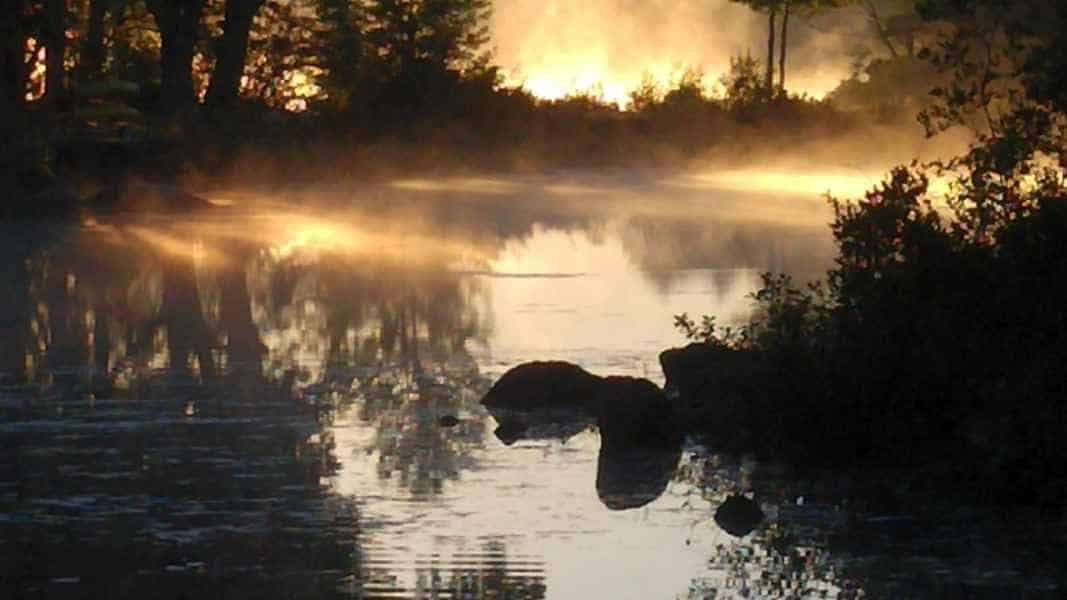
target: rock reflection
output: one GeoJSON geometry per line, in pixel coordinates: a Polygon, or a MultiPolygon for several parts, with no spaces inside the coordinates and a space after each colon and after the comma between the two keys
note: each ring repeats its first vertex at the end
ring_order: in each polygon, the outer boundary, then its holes
{"type": "Polygon", "coordinates": [[[666,397],[658,387],[646,380],[627,377],[597,377],[572,364],[561,362],[535,362],[521,365],[504,374],[493,386],[482,401],[499,425],[495,435],[508,446],[521,439],[568,438],[595,423],[600,431],[601,442],[597,466],[596,489],[601,502],[610,510],[625,510],[641,507],[657,499],[665,490],[673,475],[681,454],[682,435],[666,397]]]}

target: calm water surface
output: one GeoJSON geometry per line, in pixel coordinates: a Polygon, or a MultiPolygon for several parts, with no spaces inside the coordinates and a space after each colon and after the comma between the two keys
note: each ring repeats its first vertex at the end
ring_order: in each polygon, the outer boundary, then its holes
{"type": "Polygon", "coordinates": [[[724,324],[744,322],[762,271],[787,271],[802,280],[818,277],[833,261],[826,206],[812,193],[740,192],[712,176],[669,179],[585,175],[550,178],[406,180],[370,187],[331,186],[286,192],[216,194],[225,209],[192,218],[118,216],[77,227],[4,230],[0,412],[0,574],[3,597],[304,598],[528,598],[883,597],[1056,597],[1056,579],[1032,533],[977,507],[947,507],[932,511],[906,505],[850,507],[851,492],[886,484],[842,474],[796,474],[686,444],[668,461],[634,463],[601,448],[599,432],[583,423],[505,447],[479,400],[498,375],[525,361],[562,358],[602,375],[634,375],[662,383],[658,352],[683,341],[672,327],[672,314],[714,314],[724,324]],[[720,529],[711,516],[728,495],[755,494],[769,518],[752,535],[736,539],[720,529]],[[597,484],[611,478],[613,500],[597,484]]]}

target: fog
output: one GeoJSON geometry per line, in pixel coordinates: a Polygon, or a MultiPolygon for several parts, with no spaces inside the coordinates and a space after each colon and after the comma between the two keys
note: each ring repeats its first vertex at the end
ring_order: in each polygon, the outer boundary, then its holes
{"type": "MultiPolygon", "coordinates": [[[[512,84],[524,83],[529,90],[542,97],[559,97],[575,90],[589,90],[601,83],[606,100],[623,101],[648,72],[661,84],[670,83],[688,67],[703,70],[706,84],[714,84],[729,67],[730,57],[749,53],[762,59],[767,49],[767,17],[728,0],[591,0],[583,3],[566,0],[496,0],[492,28],[496,62],[504,67],[512,84]]],[[[822,97],[850,73],[848,50],[864,37],[866,25],[860,12],[845,8],[809,19],[794,16],[790,21],[787,85],[791,91],[822,97]]]]}

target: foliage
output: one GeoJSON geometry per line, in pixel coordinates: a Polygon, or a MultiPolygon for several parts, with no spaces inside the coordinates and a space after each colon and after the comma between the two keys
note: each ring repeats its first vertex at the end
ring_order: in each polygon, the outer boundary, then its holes
{"type": "Polygon", "coordinates": [[[747,109],[766,97],[761,72],[761,63],[750,55],[730,57],[730,70],[722,76],[720,82],[725,90],[725,102],[728,107],[735,110],[742,110],[747,109]]]}
{"type": "Polygon", "coordinates": [[[938,76],[929,63],[913,57],[903,55],[895,58],[885,58],[863,59],[855,72],[832,91],[829,97],[830,101],[843,110],[856,111],[886,122],[914,121],[915,115],[926,106],[930,90],[937,86],[938,76]]]}
{"type": "MultiPolygon", "coordinates": [[[[803,293],[783,278],[765,277],[754,319],[729,343],[772,372],[766,393],[751,394],[760,408],[747,412],[774,451],[839,460],[860,459],[919,464],[948,458],[957,477],[984,479],[988,501],[1059,506],[1067,495],[1064,382],[1059,370],[1067,356],[1067,291],[1060,283],[1067,275],[1067,164],[1060,130],[1065,108],[1054,82],[1067,64],[1055,61],[1059,40],[1017,20],[1040,9],[1048,22],[1061,22],[1067,10],[1048,3],[1027,4],[975,1],[920,3],[925,18],[949,19],[936,52],[922,53],[951,78],[927,116],[934,129],[966,123],[979,129],[976,143],[963,155],[942,163],[896,167],[882,184],[855,201],[831,199],[838,258],[824,285],[803,293]],[[932,176],[950,183],[943,198],[930,190],[932,176]],[[778,406],[771,406],[766,395],[778,395],[778,406]],[[776,417],[759,416],[764,409],[776,412],[776,417]]],[[[699,327],[683,314],[676,323],[688,337],[723,345],[710,318],[699,327]]]]}

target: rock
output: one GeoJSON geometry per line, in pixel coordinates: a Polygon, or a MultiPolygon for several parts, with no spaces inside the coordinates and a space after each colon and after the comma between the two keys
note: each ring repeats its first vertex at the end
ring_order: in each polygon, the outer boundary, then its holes
{"type": "Polygon", "coordinates": [[[729,534],[738,537],[743,537],[755,530],[764,519],[764,514],[757,503],[752,499],[739,495],[732,495],[718,508],[714,516],[715,522],[725,531],[729,534]]]}
{"type": "Polygon", "coordinates": [[[596,393],[597,422],[606,443],[630,446],[673,447],[679,444],[681,436],[674,410],[663,391],[648,380],[629,377],[606,377],[596,393]]]}
{"type": "Polygon", "coordinates": [[[601,379],[572,364],[564,362],[532,362],[515,367],[503,375],[492,387],[481,402],[500,425],[495,433],[504,444],[511,445],[520,439],[565,439],[585,429],[595,420],[596,391],[601,384],[601,379]]]}
{"type": "Polygon", "coordinates": [[[765,354],[750,350],[736,350],[699,342],[680,349],[667,350],[659,356],[666,378],[666,393],[690,432],[697,432],[720,449],[734,451],[761,451],[768,439],[782,432],[773,430],[783,402],[790,398],[791,390],[765,354]]]}
{"type": "Polygon", "coordinates": [[[485,407],[525,412],[568,410],[595,412],[596,393],[602,383],[602,379],[571,363],[555,361],[551,362],[530,362],[511,369],[494,384],[481,402],[485,407]]]}
{"type": "Polygon", "coordinates": [[[673,348],[660,353],[659,360],[666,379],[665,389],[670,396],[688,397],[701,390],[709,376],[731,370],[736,366],[742,352],[705,343],[692,343],[681,349],[673,348]]]}

